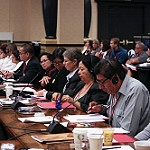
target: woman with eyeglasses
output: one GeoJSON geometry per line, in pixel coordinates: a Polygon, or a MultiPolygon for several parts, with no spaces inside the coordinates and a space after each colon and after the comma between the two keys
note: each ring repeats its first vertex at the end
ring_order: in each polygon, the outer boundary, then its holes
{"type": "Polygon", "coordinates": [[[73,96],[68,95],[70,94],[63,95],[62,100],[62,101],[66,101],[72,103],[78,109],[82,111],[86,112],[89,106],[89,103],[92,101],[94,101],[100,104],[106,104],[106,103],[108,99],[108,94],[104,92],[101,89],[100,90],[96,81],[96,77],[94,73],[94,66],[99,62],[99,58],[98,58],[95,56],[89,54],[85,56],[84,56],[82,60],[79,63],[79,69],[78,74],[81,80],[77,85],[73,91],[73,96]]]}
{"type": "Polygon", "coordinates": [[[43,78],[39,81],[42,88],[46,88],[45,87],[49,82],[51,78],[52,74],[56,69],[53,64],[53,58],[52,54],[46,52],[42,52],[44,53],[40,54],[39,58],[41,66],[43,70],[42,77],[43,78]]]}
{"type": "Polygon", "coordinates": [[[73,48],[75,47],[71,48],[70,48],[63,53],[64,60],[63,64],[64,63],[65,68],[69,71],[71,72],[66,76],[67,80],[67,81],[61,92],[57,92],[53,93],[52,98],[54,100],[59,100],[57,99],[61,97],[61,96],[65,94],[70,94],[68,95],[72,96],[73,92],[74,89],[80,80],[81,80],[78,74],[78,69],[79,71],[78,67],[79,63],[81,60],[83,55],[82,55],[81,51],[77,48],[73,48]]]}
{"type": "Polygon", "coordinates": [[[45,84],[45,86],[43,90],[36,92],[35,91],[35,95],[40,96],[44,96],[48,99],[51,99],[53,93],[56,92],[62,92],[64,86],[67,81],[66,76],[68,75],[69,71],[67,70],[66,69],[63,63],[64,60],[63,55],[63,53],[67,50],[64,48],[58,48],[54,50],[52,55],[53,57],[53,64],[56,69],[56,70],[52,72],[51,77],[50,77],[45,80],[39,81],[44,83],[42,84],[45,84]]]}

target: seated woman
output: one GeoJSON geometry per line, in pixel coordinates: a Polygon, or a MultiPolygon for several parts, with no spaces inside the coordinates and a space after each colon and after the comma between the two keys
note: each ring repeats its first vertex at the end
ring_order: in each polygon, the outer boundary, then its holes
{"type": "Polygon", "coordinates": [[[2,72],[3,68],[3,64],[7,63],[7,54],[6,50],[7,44],[4,44],[0,46],[0,69],[2,72]]]}
{"type": "Polygon", "coordinates": [[[20,60],[19,51],[20,50],[14,50],[13,52],[12,50],[11,60],[12,58],[12,63],[16,64],[15,68],[8,70],[4,70],[2,71],[4,74],[10,72],[14,72],[15,71],[22,65],[23,61],[20,60]]]}
{"type": "Polygon", "coordinates": [[[67,68],[65,68],[63,63],[64,59],[63,54],[66,50],[65,48],[61,47],[60,48],[56,48],[53,52],[52,57],[53,55],[53,63],[56,69],[51,75],[51,77],[45,78],[43,78],[40,82],[44,85],[45,85],[44,89],[34,93],[35,95],[40,96],[44,96],[48,99],[51,99],[53,93],[56,92],[62,92],[63,88],[67,81],[66,75],[67,76],[69,72],[69,71],[65,69],[67,68]]]}
{"type": "Polygon", "coordinates": [[[89,103],[92,101],[94,101],[101,104],[106,104],[106,103],[108,99],[108,94],[104,92],[101,89],[100,90],[96,81],[96,77],[94,74],[94,66],[99,62],[99,58],[98,58],[95,56],[89,54],[84,57],[83,58],[80,62],[79,65],[79,69],[78,74],[82,81],[80,81],[74,90],[74,96],[70,97],[72,96],[67,95],[63,95],[62,100],[62,101],[66,101],[72,103],[73,103],[76,108],[85,112],[86,112],[89,106],[89,103]]]}
{"type": "Polygon", "coordinates": [[[50,79],[51,79],[52,74],[56,69],[53,64],[53,58],[52,54],[46,52],[42,52],[44,53],[40,54],[39,58],[41,66],[43,70],[43,73],[41,74],[42,78],[39,82],[40,82],[42,88],[43,88],[48,84],[50,79]]]}
{"type": "Polygon", "coordinates": [[[67,50],[63,53],[64,58],[64,62],[65,68],[69,71],[71,72],[65,77],[67,77],[67,81],[61,93],[56,92],[52,95],[52,99],[55,100],[56,100],[61,97],[62,94],[70,94],[68,95],[72,96],[73,92],[74,89],[80,80],[81,80],[78,74],[78,65],[81,60],[83,55],[82,54],[80,50],[76,48],[71,48],[67,50]]]}

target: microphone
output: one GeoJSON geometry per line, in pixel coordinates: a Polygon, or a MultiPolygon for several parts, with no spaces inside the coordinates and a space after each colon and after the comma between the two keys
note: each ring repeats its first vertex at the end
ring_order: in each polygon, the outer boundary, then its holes
{"type": "Polygon", "coordinates": [[[28,94],[23,94],[24,89],[30,85],[28,84],[30,84],[38,77],[41,72],[41,70],[38,74],[37,73],[35,77],[34,75],[34,79],[33,77],[29,83],[27,83],[27,85],[23,87],[23,88],[18,94],[15,98],[15,101],[12,103],[11,108],[16,109],[20,108],[18,107],[22,107],[26,106],[26,105],[20,102],[19,102],[22,98],[21,94],[22,95],[26,96],[24,95],[26,95],[27,98],[27,96],[30,97],[28,96],[32,97],[28,94]]]}
{"type": "Polygon", "coordinates": [[[58,111],[53,117],[53,119],[51,123],[50,124],[47,129],[48,131],[49,132],[54,134],[59,133],[65,133],[72,132],[67,128],[65,127],[57,121],[55,121],[55,117],[60,113],[64,111],[66,109],[71,105],[78,101],[79,100],[75,100],[75,101],[71,103],[64,108],[59,110],[58,111]]]}

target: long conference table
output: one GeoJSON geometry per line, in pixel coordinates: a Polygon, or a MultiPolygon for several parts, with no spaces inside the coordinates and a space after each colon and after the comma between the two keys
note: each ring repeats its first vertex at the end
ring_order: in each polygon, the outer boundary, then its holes
{"type": "MultiPolygon", "coordinates": [[[[6,130],[11,134],[12,138],[15,137],[17,138],[10,140],[2,140],[1,139],[0,144],[5,143],[12,143],[15,145],[15,149],[18,150],[21,148],[37,148],[47,149],[47,148],[55,150],[70,150],[70,144],[74,141],[66,142],[63,141],[58,143],[49,142],[49,144],[44,144],[39,142],[35,140],[30,136],[33,134],[41,134],[46,135],[51,133],[47,132],[36,132],[32,133],[32,130],[46,129],[47,128],[44,124],[40,123],[25,123],[18,120],[19,117],[23,117],[32,116],[30,115],[26,115],[18,113],[17,111],[10,108],[6,108],[8,109],[4,109],[0,110],[0,119],[1,121],[4,125],[6,130]],[[26,129],[31,129],[31,131],[29,130],[23,130],[26,129]]],[[[62,122],[67,121],[62,117],[68,114],[72,115],[75,114],[79,115],[86,114],[78,110],[71,109],[67,109],[65,110],[59,114],[59,118],[60,122],[62,122]]],[[[56,114],[57,110],[43,110],[46,116],[48,115],[53,116],[56,114]]],[[[106,123],[104,122],[100,122],[95,124],[96,127],[108,127],[110,126],[106,123]]],[[[129,145],[133,148],[134,148],[133,143],[119,143],[122,145],[129,145]]]]}

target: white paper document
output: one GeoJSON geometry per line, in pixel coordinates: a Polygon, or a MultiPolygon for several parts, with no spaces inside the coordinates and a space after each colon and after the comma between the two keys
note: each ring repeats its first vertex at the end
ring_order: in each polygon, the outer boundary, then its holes
{"type": "Polygon", "coordinates": [[[22,122],[30,122],[43,123],[50,123],[53,119],[53,117],[51,116],[44,116],[42,117],[30,117],[22,118],[18,118],[18,120],[20,120],[22,122]]]}
{"type": "Polygon", "coordinates": [[[24,86],[32,87],[33,85],[34,84],[22,83],[14,83],[13,86],[16,87],[26,87],[24,86]]]}
{"type": "Polygon", "coordinates": [[[150,67],[150,63],[141,63],[143,64],[139,64],[139,67],[150,67]]]}
{"type": "Polygon", "coordinates": [[[98,114],[90,114],[86,115],[72,115],[64,116],[65,119],[71,122],[102,122],[106,120],[107,118],[108,120],[108,118],[102,115],[98,114]]]}
{"type": "MultiPolygon", "coordinates": [[[[11,100],[7,98],[3,98],[5,99],[0,99],[0,102],[4,105],[11,105],[14,101],[15,100],[11,100]]],[[[25,105],[32,103],[28,100],[30,99],[27,99],[23,100],[18,101],[24,104],[27,104],[25,105]]]]}
{"type": "Polygon", "coordinates": [[[34,93],[34,92],[37,92],[33,88],[30,88],[30,87],[13,87],[13,90],[15,90],[15,91],[22,91],[22,88],[24,92],[31,92],[34,93]],[[24,88],[24,89],[23,88],[24,88]]]}
{"type": "Polygon", "coordinates": [[[4,99],[0,99],[1,104],[6,105],[10,105],[15,101],[10,100],[7,98],[2,98],[4,99]]]}
{"type": "Polygon", "coordinates": [[[136,66],[128,64],[125,64],[126,66],[127,67],[131,69],[131,70],[135,70],[136,72],[136,66]]]}
{"type": "MultiPolygon", "coordinates": [[[[103,130],[107,128],[78,128],[77,126],[77,130],[85,130],[88,132],[86,133],[94,134],[98,135],[96,134],[100,135],[103,134],[103,130]]],[[[117,134],[126,134],[130,132],[121,128],[111,128],[114,129],[114,133],[117,134]]],[[[75,127],[74,129],[76,129],[75,127]]]]}

